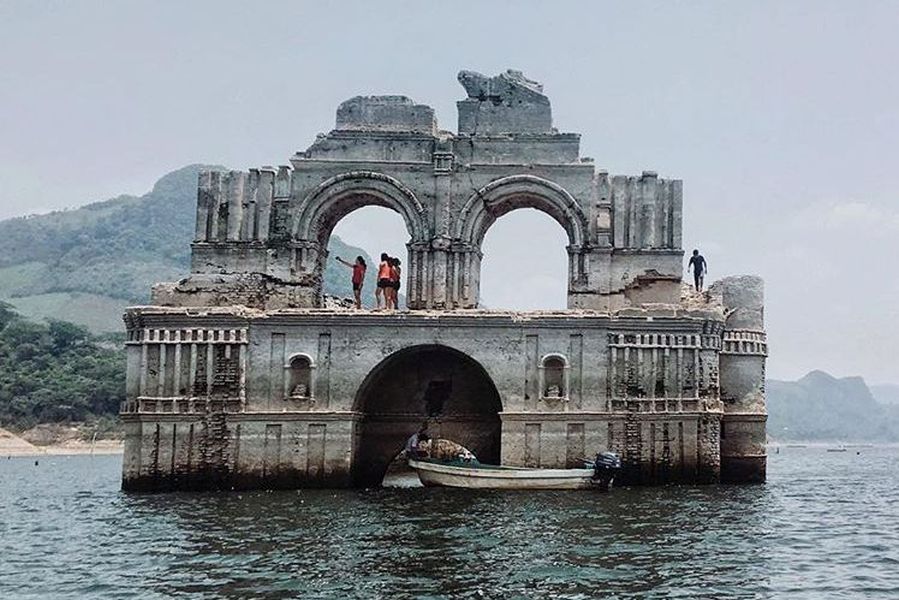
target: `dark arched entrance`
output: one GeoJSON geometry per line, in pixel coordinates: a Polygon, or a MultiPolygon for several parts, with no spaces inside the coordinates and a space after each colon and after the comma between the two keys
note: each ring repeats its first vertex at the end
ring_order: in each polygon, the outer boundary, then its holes
{"type": "Polygon", "coordinates": [[[404,349],[383,360],[368,376],[359,391],[356,400],[356,409],[363,414],[358,430],[354,456],[354,481],[357,486],[371,487],[380,485],[389,464],[402,449],[406,440],[426,421],[433,436],[453,440],[472,450],[482,462],[498,464],[500,456],[500,419],[501,403],[497,389],[482,366],[462,352],[440,345],[427,345],[404,349]]]}

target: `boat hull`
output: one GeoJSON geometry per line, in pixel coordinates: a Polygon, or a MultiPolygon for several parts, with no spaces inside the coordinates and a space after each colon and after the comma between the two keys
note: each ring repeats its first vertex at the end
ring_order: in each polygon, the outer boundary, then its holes
{"type": "Polygon", "coordinates": [[[593,480],[593,469],[536,469],[505,467],[473,468],[413,460],[409,460],[409,466],[416,471],[422,484],[426,486],[434,486],[473,489],[568,490],[594,488],[599,487],[593,480]]]}

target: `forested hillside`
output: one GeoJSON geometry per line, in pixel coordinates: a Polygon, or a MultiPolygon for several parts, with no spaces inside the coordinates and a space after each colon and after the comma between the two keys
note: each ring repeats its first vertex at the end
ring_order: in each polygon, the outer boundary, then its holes
{"type": "Polygon", "coordinates": [[[125,364],[120,342],[106,344],[82,327],[62,321],[39,323],[22,318],[5,303],[0,303],[0,425],[22,428],[45,422],[82,421],[92,418],[115,415],[124,396],[125,364]]]}
{"type": "MultiPolygon", "coordinates": [[[[126,305],[146,303],[152,283],[176,280],[185,276],[189,269],[190,245],[194,231],[197,174],[203,168],[219,168],[192,164],[162,177],[150,192],[141,197],[123,196],[71,210],[0,221],[0,297],[22,314],[35,319],[54,318],[81,324],[96,332],[122,330],[120,314],[126,305]]],[[[329,260],[324,281],[326,294],[352,296],[348,272],[335,261],[329,260]]],[[[349,258],[362,255],[371,260],[362,250],[347,245],[333,236],[330,245],[331,254],[349,258]]],[[[370,293],[374,289],[372,268],[367,286],[370,293]]],[[[366,293],[366,301],[371,301],[371,294],[366,293]]]]}

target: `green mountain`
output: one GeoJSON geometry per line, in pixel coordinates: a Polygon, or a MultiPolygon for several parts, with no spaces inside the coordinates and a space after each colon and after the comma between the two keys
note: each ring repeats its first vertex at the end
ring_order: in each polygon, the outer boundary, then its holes
{"type": "MultiPolygon", "coordinates": [[[[189,272],[190,243],[194,232],[197,175],[201,169],[218,168],[201,165],[190,165],[162,177],[147,194],[139,197],[125,195],[75,209],[0,221],[0,299],[10,303],[19,313],[34,319],[54,318],[81,324],[96,332],[117,331],[122,329],[121,315],[126,305],[146,303],[152,283],[178,280],[189,272]]],[[[343,297],[352,297],[349,270],[330,259],[326,269],[324,286],[326,293],[343,297]]],[[[351,259],[361,254],[372,264],[366,253],[332,236],[329,248],[331,254],[351,259]]],[[[370,302],[374,285],[374,269],[369,269],[365,300],[370,302]]]]}
{"type": "Polygon", "coordinates": [[[772,380],[767,381],[768,436],[777,440],[891,442],[899,441],[899,406],[879,403],[861,377],[836,378],[821,371],[812,371],[800,380],[791,382],[772,380]]]}

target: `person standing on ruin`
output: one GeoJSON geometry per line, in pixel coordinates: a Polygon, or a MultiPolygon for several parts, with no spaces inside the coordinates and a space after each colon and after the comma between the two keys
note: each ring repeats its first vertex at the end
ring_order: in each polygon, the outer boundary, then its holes
{"type": "Polygon", "coordinates": [[[692,269],[696,291],[701,292],[704,284],[704,277],[707,272],[707,264],[705,258],[700,254],[698,249],[694,249],[688,265],[688,272],[692,269]]]}
{"type": "Polygon", "coordinates": [[[400,288],[401,274],[400,260],[397,258],[390,258],[391,266],[390,275],[391,283],[391,301],[393,309],[398,309],[398,293],[400,288]]]}
{"type": "Polygon", "coordinates": [[[375,293],[377,309],[381,309],[382,299],[383,298],[385,308],[390,308],[390,294],[392,290],[392,286],[390,278],[391,268],[389,255],[382,252],[378,269],[378,279],[375,293]]]}
{"type": "Polygon", "coordinates": [[[339,257],[335,259],[342,264],[352,269],[352,287],[354,296],[355,306],[358,310],[362,308],[361,299],[361,292],[367,267],[364,259],[361,255],[356,257],[355,263],[351,263],[339,257]]]}

